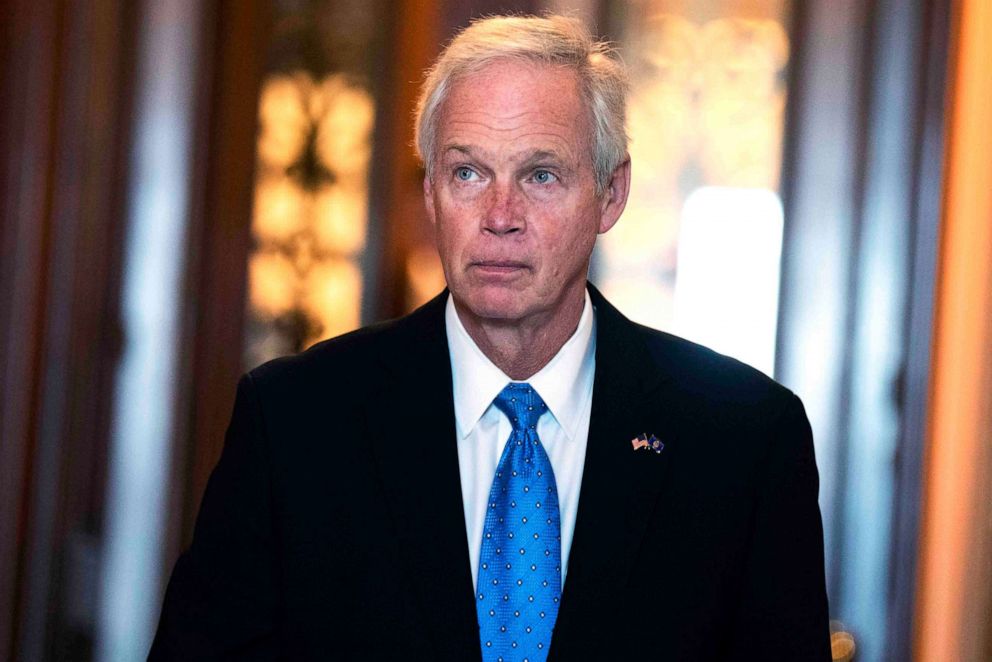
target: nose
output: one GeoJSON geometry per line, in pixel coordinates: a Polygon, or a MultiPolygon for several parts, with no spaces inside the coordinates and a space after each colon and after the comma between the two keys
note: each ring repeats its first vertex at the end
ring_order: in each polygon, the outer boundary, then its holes
{"type": "Polygon", "coordinates": [[[483,232],[499,235],[505,235],[524,231],[525,223],[519,193],[512,184],[494,184],[487,192],[483,210],[482,227],[483,232]]]}

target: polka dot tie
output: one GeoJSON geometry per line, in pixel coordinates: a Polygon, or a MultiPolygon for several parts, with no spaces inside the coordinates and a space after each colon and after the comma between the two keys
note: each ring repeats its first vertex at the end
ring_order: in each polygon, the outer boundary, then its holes
{"type": "Polygon", "coordinates": [[[548,409],[537,392],[526,383],[510,383],[493,402],[512,422],[512,432],[497,466],[488,501],[481,548],[476,599],[483,659],[487,662],[545,661],[561,598],[561,556],[559,503],[555,478],[549,458],[538,438],[537,421],[548,409]]]}

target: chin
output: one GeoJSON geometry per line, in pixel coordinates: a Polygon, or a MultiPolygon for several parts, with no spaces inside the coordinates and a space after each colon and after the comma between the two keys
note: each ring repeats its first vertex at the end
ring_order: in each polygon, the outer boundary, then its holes
{"type": "Polygon", "coordinates": [[[474,317],[490,320],[515,320],[524,317],[527,309],[524,293],[499,288],[495,291],[490,287],[483,290],[470,291],[459,294],[453,293],[455,300],[470,312],[474,317]]]}

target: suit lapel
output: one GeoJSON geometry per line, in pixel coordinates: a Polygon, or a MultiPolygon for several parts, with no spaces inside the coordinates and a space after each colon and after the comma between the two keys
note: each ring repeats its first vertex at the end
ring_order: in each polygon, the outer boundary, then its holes
{"type": "Polygon", "coordinates": [[[646,527],[656,505],[672,455],[678,451],[673,446],[668,419],[659,409],[659,403],[665,402],[666,376],[662,374],[635,327],[590,285],[590,294],[596,310],[597,337],[596,366],[590,427],[575,530],[562,601],[551,651],[563,649],[561,643],[581,641],[589,637],[614,603],[610,596],[626,582],[646,527]],[[631,440],[640,433],[656,434],[667,446],[659,455],[648,449],[634,450],[631,440]]]}
{"type": "Polygon", "coordinates": [[[383,355],[383,382],[377,398],[367,404],[366,415],[374,452],[402,553],[408,562],[408,577],[422,608],[420,616],[431,629],[439,659],[471,659],[480,657],[476,616],[461,491],[455,431],[451,373],[444,323],[444,293],[402,322],[406,332],[398,343],[383,355]]]}
{"type": "MultiPolygon", "coordinates": [[[[421,617],[432,633],[439,659],[479,659],[480,653],[457,452],[450,363],[444,326],[444,293],[405,320],[397,343],[383,351],[382,386],[365,411],[372,446],[401,550],[406,558],[409,580],[422,610],[421,617]]],[[[596,369],[590,427],[575,530],[564,591],[551,650],[554,654],[593,636],[617,589],[626,583],[646,527],[657,503],[672,456],[678,451],[671,419],[661,407],[675,398],[657,359],[651,356],[635,327],[590,285],[597,326],[596,369]],[[663,453],[632,449],[631,439],[641,433],[655,434],[667,444],[663,453]]]]}

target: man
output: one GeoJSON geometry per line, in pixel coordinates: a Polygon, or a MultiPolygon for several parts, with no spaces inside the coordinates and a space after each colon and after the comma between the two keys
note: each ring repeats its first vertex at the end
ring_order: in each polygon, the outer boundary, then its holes
{"type": "Polygon", "coordinates": [[[449,290],[406,318],[355,332],[253,370],[242,379],[224,452],[207,488],[192,545],[176,564],[151,659],[223,659],[626,660],[829,660],[817,478],[809,427],[799,399],[758,372],[696,345],[629,322],[585,281],[595,237],[616,223],[626,203],[631,170],[623,127],[625,80],[620,62],[572,19],[504,17],[477,22],[453,40],[427,78],[418,112],[418,146],[426,166],[424,192],[449,290]]]}

